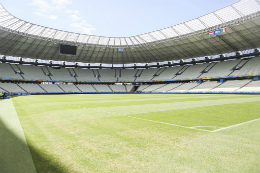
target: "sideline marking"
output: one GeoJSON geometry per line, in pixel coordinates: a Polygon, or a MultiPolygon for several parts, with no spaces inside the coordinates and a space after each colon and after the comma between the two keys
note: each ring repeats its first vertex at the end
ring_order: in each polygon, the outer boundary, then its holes
{"type": "Polygon", "coordinates": [[[211,132],[215,132],[227,129],[231,128],[245,124],[250,123],[255,121],[260,120],[260,118],[252,120],[237,124],[231,126],[225,127],[215,130],[211,131],[211,132]]]}
{"type": "MultiPolygon", "coordinates": [[[[185,128],[197,130],[209,132],[216,132],[231,128],[245,124],[250,123],[255,121],[260,120],[260,118],[256,119],[241,123],[233,125],[226,127],[220,128],[212,131],[203,129],[196,128],[199,127],[217,127],[215,126],[197,126],[189,127],[176,124],[167,123],[163,122],[160,122],[152,120],[144,119],[131,116],[123,115],[119,114],[117,115],[125,116],[131,118],[139,119],[140,120],[149,121],[153,122],[158,123],[169,125],[185,128]]],[[[113,114],[117,114],[115,113],[105,111],[102,112],[113,114]]],[[[87,108],[90,109],[95,110],[97,109],[91,108],[87,108]]],[[[96,110],[99,111],[103,111],[101,110],[96,110]]]]}
{"type": "MultiPolygon", "coordinates": [[[[194,127],[190,127],[174,124],[168,123],[155,121],[153,120],[145,119],[131,116],[127,115],[126,115],[116,114],[121,116],[123,116],[136,119],[147,121],[158,123],[163,124],[174,126],[185,128],[197,130],[201,131],[212,132],[212,131],[207,130],[203,129],[199,129],[194,127]]],[[[98,111],[101,111],[105,113],[114,114],[115,114],[117,113],[114,113],[100,110],[98,110],[91,108],[87,108],[90,109],[98,111]]]]}
{"type": "Polygon", "coordinates": [[[185,128],[197,130],[202,131],[211,132],[213,132],[208,130],[202,129],[200,129],[192,127],[183,126],[181,125],[168,123],[155,121],[153,120],[144,119],[131,116],[127,116],[127,117],[141,120],[153,122],[163,124],[174,126],[185,128]]]}

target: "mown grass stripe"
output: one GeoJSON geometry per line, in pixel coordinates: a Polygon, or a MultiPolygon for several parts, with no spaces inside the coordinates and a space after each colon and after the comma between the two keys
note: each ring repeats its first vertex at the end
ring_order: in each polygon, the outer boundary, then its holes
{"type": "Polygon", "coordinates": [[[131,116],[127,116],[127,117],[140,120],[149,121],[156,123],[164,124],[178,127],[190,129],[202,131],[211,132],[211,131],[203,129],[201,129],[193,127],[189,127],[177,124],[174,124],[162,122],[151,120],[140,118],[131,116]]]}
{"type": "Polygon", "coordinates": [[[192,101],[178,102],[170,103],[152,104],[138,105],[122,106],[102,107],[96,107],[96,109],[102,110],[106,112],[106,111],[118,113],[122,113],[122,112],[127,115],[143,113],[156,112],[170,110],[174,110],[192,108],[202,107],[209,106],[214,106],[227,104],[238,103],[242,103],[260,101],[260,98],[254,97],[252,98],[244,98],[224,99],[212,100],[192,101]]]}
{"type": "Polygon", "coordinates": [[[224,130],[235,127],[239,126],[253,122],[260,120],[260,118],[256,119],[245,122],[233,125],[226,127],[221,128],[216,130],[210,131],[212,132],[216,132],[224,130]]]}

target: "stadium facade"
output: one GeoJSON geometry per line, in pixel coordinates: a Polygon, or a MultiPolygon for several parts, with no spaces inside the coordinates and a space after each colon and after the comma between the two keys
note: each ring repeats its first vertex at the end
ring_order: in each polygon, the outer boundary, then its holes
{"type": "Polygon", "coordinates": [[[260,92],[260,86],[257,80],[260,72],[260,60],[259,56],[260,38],[260,0],[240,0],[232,4],[210,13],[183,23],[159,30],[135,36],[118,38],[112,37],[104,37],[67,32],[33,24],[22,20],[12,15],[0,5],[0,52],[1,56],[0,73],[0,92],[19,93],[80,93],[145,92],[183,93],[200,92],[216,93],[235,92],[260,92]],[[60,45],[76,47],[76,55],[64,54],[60,52],[60,45]],[[128,83],[134,85],[113,85],[117,83],[124,84],[128,83]],[[134,87],[137,83],[148,84],[134,87]]]}

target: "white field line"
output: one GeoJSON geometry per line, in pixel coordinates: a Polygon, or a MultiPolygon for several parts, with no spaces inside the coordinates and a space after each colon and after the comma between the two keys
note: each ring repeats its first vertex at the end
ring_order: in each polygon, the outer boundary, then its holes
{"type": "Polygon", "coordinates": [[[189,127],[176,124],[167,123],[163,122],[159,122],[157,121],[151,120],[140,118],[135,117],[131,116],[125,116],[127,117],[141,120],[153,122],[162,124],[174,126],[179,127],[190,129],[192,129],[202,131],[211,132],[211,131],[203,129],[199,129],[194,127],[189,127]]]}
{"type": "MultiPolygon", "coordinates": [[[[131,116],[127,115],[128,116],[120,114],[119,114],[117,115],[123,116],[136,119],[147,121],[152,122],[163,124],[168,125],[179,127],[190,129],[192,129],[202,131],[211,132],[211,131],[203,129],[199,129],[194,127],[189,127],[176,124],[167,123],[163,122],[160,122],[152,120],[145,119],[131,116]]],[[[116,113],[104,111],[101,112],[112,114],[116,114],[116,113]]],[[[102,110],[92,109],[94,108],[89,108],[87,109],[91,109],[95,111],[100,111],[102,110]]],[[[76,106],[75,104],[74,106],[76,106]]],[[[79,105],[78,107],[80,107],[79,105]]]]}
{"type": "Polygon", "coordinates": [[[216,130],[210,131],[213,132],[217,132],[223,130],[224,130],[235,127],[249,123],[259,120],[260,120],[260,118],[252,120],[245,122],[241,123],[226,127],[221,128],[216,130]]]}
{"type": "MultiPolygon", "coordinates": [[[[260,118],[256,119],[241,123],[230,126],[217,129],[212,131],[203,129],[196,128],[199,127],[214,127],[212,126],[197,126],[189,127],[176,124],[167,123],[163,122],[159,122],[157,121],[151,120],[140,118],[135,117],[127,115],[128,116],[119,114],[118,115],[122,116],[126,116],[127,117],[141,120],[153,122],[163,124],[179,127],[190,129],[198,130],[201,131],[212,132],[216,132],[227,129],[231,128],[245,124],[250,123],[255,121],[260,120],[260,118]]],[[[116,113],[109,112],[103,111],[101,112],[112,114],[116,114],[116,113]]],[[[97,111],[101,111],[102,110],[98,110],[91,108],[87,108],[90,109],[97,111]]],[[[75,104],[74,106],[76,106],[75,104]]]]}

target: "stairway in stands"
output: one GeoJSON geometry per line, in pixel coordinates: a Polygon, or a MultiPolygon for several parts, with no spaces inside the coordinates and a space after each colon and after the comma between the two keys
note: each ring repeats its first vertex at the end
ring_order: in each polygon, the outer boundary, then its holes
{"type": "Polygon", "coordinates": [[[113,91],[111,87],[109,86],[111,85],[107,85],[112,92],[114,93],[116,91],[113,91]]]}
{"type": "Polygon", "coordinates": [[[160,68],[153,76],[151,80],[152,80],[156,77],[160,75],[166,68],[160,68]]]}
{"type": "Polygon", "coordinates": [[[143,71],[143,69],[138,69],[134,77],[135,77],[134,81],[136,81],[138,77],[140,77],[143,71]]]}
{"type": "Polygon", "coordinates": [[[6,92],[10,92],[6,90],[1,87],[0,88],[1,89],[6,92]]]}
{"type": "Polygon", "coordinates": [[[202,84],[203,83],[197,83],[199,84],[189,89],[188,90],[188,91],[194,89],[202,84]]]}
{"type": "Polygon", "coordinates": [[[227,75],[229,76],[234,72],[236,67],[238,67],[240,63],[242,63],[243,60],[242,60],[238,62],[235,66],[230,69],[232,71],[227,75]]]}
{"type": "Polygon", "coordinates": [[[118,83],[120,76],[121,78],[121,69],[115,69],[115,74],[116,80],[118,83]]]}
{"type": "Polygon", "coordinates": [[[98,78],[99,82],[100,80],[100,78],[101,76],[98,70],[99,69],[92,69],[92,70],[94,77],[98,78]]]}
{"type": "Polygon", "coordinates": [[[139,70],[138,68],[134,76],[135,77],[134,81],[136,81],[138,72],[139,72],[139,70]]]}
{"type": "Polygon", "coordinates": [[[95,91],[99,93],[99,92],[91,83],[91,86],[95,89],[93,90],[97,90],[95,91]]]}
{"type": "Polygon", "coordinates": [[[133,88],[128,92],[132,93],[135,93],[138,89],[140,86],[133,86],[133,88]]]}
{"type": "Polygon", "coordinates": [[[233,67],[233,71],[227,76],[232,76],[232,74],[237,70],[234,70],[234,68],[238,66],[239,64],[240,68],[239,70],[241,70],[245,65],[246,64],[252,59],[243,59],[234,67],[233,67]]]}
{"type": "Polygon", "coordinates": [[[205,72],[206,74],[206,70],[208,73],[209,70],[213,68],[216,64],[217,63],[209,63],[209,65],[204,69],[203,70],[201,73],[202,74],[197,77],[197,78],[201,77],[205,72]]]}
{"type": "Polygon", "coordinates": [[[250,80],[250,81],[241,87],[235,90],[236,91],[244,87],[250,83],[254,81],[252,80],[250,80]]]}
{"type": "Polygon", "coordinates": [[[151,86],[152,85],[148,85],[148,86],[142,89],[141,91],[142,91],[147,88],[151,86]]]}
{"type": "Polygon", "coordinates": [[[57,84],[58,87],[64,92],[66,91],[64,90],[60,87],[61,86],[57,84]]]}
{"type": "Polygon", "coordinates": [[[75,78],[76,81],[78,81],[76,77],[76,74],[73,70],[75,69],[71,68],[67,68],[69,72],[70,75],[75,78]],[[74,74],[74,75],[73,76],[73,74],[74,74]]]}
{"type": "Polygon", "coordinates": [[[24,74],[17,64],[15,64],[16,68],[20,71],[20,74],[23,79],[25,79],[22,74],[24,74]]]}
{"type": "Polygon", "coordinates": [[[79,89],[79,87],[78,86],[74,84],[74,85],[77,89],[83,93],[83,91],[79,89]]]}
{"type": "Polygon", "coordinates": [[[73,71],[75,75],[75,79],[78,81],[76,77],[78,77],[78,76],[74,68],[70,69],[73,71]]]}
{"type": "Polygon", "coordinates": [[[49,74],[50,79],[52,80],[51,76],[53,76],[50,71],[48,67],[44,67],[48,70],[47,71],[49,74]]]}
{"type": "Polygon", "coordinates": [[[185,71],[186,71],[189,66],[183,66],[183,68],[180,68],[182,69],[178,71],[172,79],[173,79],[180,75],[185,71]],[[180,73],[180,74],[179,75],[179,73],[180,73]]]}
{"type": "Polygon", "coordinates": [[[30,93],[27,91],[18,84],[16,85],[27,93],[30,93]]]}
{"type": "Polygon", "coordinates": [[[24,80],[23,74],[24,74],[20,68],[16,63],[15,65],[20,72],[20,74],[24,80]]]}
{"type": "Polygon", "coordinates": [[[151,91],[155,91],[169,84],[166,84],[162,86],[151,91]]]}
{"type": "Polygon", "coordinates": [[[213,87],[213,88],[208,91],[210,91],[216,88],[217,88],[225,82],[221,83],[215,87],[213,87]]]}
{"type": "Polygon", "coordinates": [[[23,72],[21,71],[19,67],[15,64],[9,64],[12,69],[13,70],[15,74],[19,74],[20,75],[23,80],[24,78],[22,75],[23,72]],[[19,71],[20,71],[20,73],[16,73],[19,71]]]}
{"type": "Polygon", "coordinates": [[[49,93],[39,84],[37,84],[41,89],[47,93],[49,93]]]}
{"type": "Polygon", "coordinates": [[[176,86],[173,88],[169,90],[166,91],[169,91],[175,89],[185,84],[186,83],[182,83],[181,85],[176,86]]]}
{"type": "Polygon", "coordinates": [[[49,70],[49,69],[46,68],[48,67],[41,66],[42,72],[43,70],[44,75],[48,74],[50,75],[46,75],[51,79],[49,80],[52,80],[51,75],[52,75],[49,70]]]}

